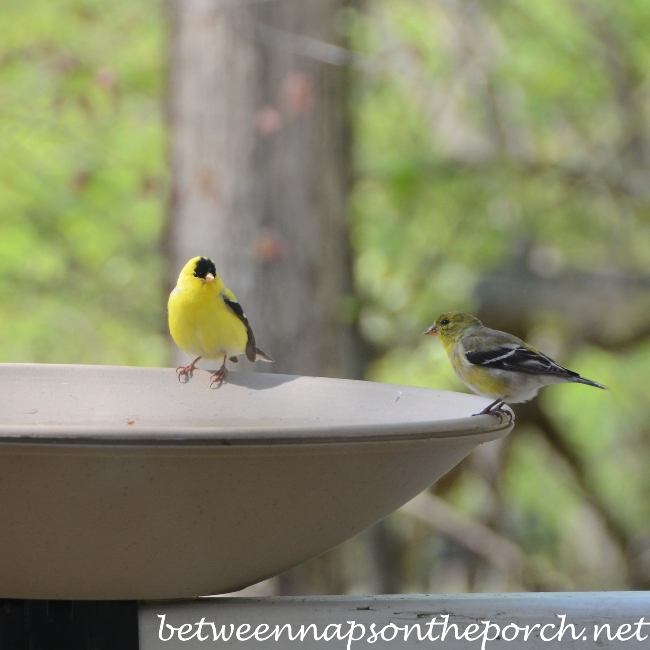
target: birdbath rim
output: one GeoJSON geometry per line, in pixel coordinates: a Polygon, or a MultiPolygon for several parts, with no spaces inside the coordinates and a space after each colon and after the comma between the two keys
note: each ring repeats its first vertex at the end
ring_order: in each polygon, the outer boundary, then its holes
{"type": "Polygon", "coordinates": [[[0,422],[0,443],[112,445],[118,444],[167,446],[190,445],[293,445],[398,441],[493,434],[512,428],[512,420],[494,415],[472,416],[483,408],[485,400],[472,395],[444,390],[357,380],[250,372],[230,372],[220,388],[210,388],[209,371],[197,369],[189,382],[178,382],[172,368],[59,364],[0,364],[0,385],[11,398],[0,422]]]}

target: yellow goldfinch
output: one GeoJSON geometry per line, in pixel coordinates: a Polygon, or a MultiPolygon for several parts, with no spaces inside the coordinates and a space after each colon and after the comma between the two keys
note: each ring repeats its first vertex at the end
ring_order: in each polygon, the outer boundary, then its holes
{"type": "Polygon", "coordinates": [[[168,303],[168,315],[170,332],[176,344],[186,353],[199,356],[189,365],[177,367],[178,379],[191,377],[197,362],[202,358],[210,360],[222,360],[222,366],[211,376],[211,386],[223,383],[226,375],[226,359],[237,362],[237,355],[245,352],[248,359],[253,362],[258,359],[269,361],[274,361],[256,346],[254,335],[244,311],[231,291],[226,288],[216,269],[214,262],[206,257],[195,257],[188,261],[180,273],[176,286],[170,295],[168,303]]]}
{"type": "Polygon", "coordinates": [[[536,349],[513,335],[486,327],[474,316],[460,312],[450,312],[440,315],[423,334],[438,335],[459,379],[475,393],[495,400],[479,414],[502,412],[504,403],[519,403],[531,400],[542,387],[551,384],[571,382],[585,384],[603,389],[607,387],[582,377],[577,373],[564,368],[536,349]]]}

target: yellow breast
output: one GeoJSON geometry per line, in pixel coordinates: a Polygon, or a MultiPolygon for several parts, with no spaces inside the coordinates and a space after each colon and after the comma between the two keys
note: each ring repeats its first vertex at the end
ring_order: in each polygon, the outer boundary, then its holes
{"type": "Polygon", "coordinates": [[[221,361],[224,356],[230,357],[244,352],[248,338],[246,327],[225,303],[218,287],[202,283],[193,283],[192,287],[178,285],[170,295],[168,306],[169,325],[171,334],[177,345],[188,354],[221,361]]]}

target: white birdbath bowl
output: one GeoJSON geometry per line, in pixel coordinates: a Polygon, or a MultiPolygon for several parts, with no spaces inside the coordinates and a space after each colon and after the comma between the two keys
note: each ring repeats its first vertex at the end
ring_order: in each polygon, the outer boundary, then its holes
{"type": "Polygon", "coordinates": [[[182,598],[237,590],[288,569],[341,543],[392,512],[442,476],[479,444],[508,434],[513,422],[492,416],[473,417],[488,401],[464,394],[367,382],[267,374],[230,373],[224,386],[210,390],[209,372],[197,370],[189,383],[178,383],[174,369],[0,364],[0,597],[24,599],[149,599],[182,598]]]}

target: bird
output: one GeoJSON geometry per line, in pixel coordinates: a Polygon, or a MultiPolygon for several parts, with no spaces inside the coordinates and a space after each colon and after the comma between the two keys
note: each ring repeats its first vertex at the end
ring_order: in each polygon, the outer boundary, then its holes
{"type": "Polygon", "coordinates": [[[604,385],[581,376],[576,372],[566,369],[538,350],[517,337],[508,333],[486,327],[474,315],[455,311],[441,314],[423,334],[438,336],[459,379],[476,394],[493,399],[492,403],[477,415],[507,413],[510,418],[511,414],[503,409],[505,404],[523,403],[533,399],[541,388],[547,385],[561,383],[580,383],[606,390],[604,385]]]}
{"type": "Polygon", "coordinates": [[[209,257],[197,256],[189,260],[181,271],[176,285],[169,296],[168,307],[168,319],[171,336],[180,349],[191,355],[198,355],[189,365],[176,368],[179,381],[184,377],[189,380],[200,358],[222,361],[222,365],[211,377],[210,387],[222,385],[227,374],[226,361],[238,362],[237,355],[244,353],[251,362],[258,360],[273,362],[272,358],[257,347],[254,335],[248,320],[241,306],[232,292],[226,288],[223,281],[216,271],[215,263],[209,257]]]}

